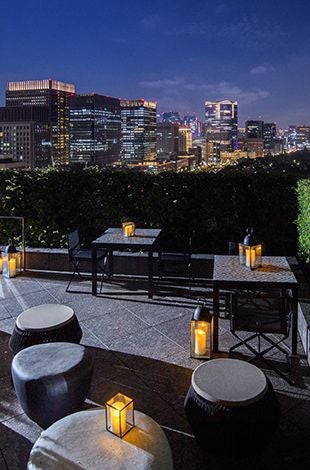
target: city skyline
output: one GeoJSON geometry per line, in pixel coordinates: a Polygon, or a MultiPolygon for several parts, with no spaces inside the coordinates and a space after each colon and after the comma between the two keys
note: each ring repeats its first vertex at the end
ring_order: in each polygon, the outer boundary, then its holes
{"type": "Polygon", "coordinates": [[[2,13],[5,20],[2,25],[0,87],[1,91],[0,104],[4,105],[4,92],[8,81],[51,78],[75,84],[78,93],[95,93],[121,98],[157,101],[159,112],[178,111],[183,115],[195,113],[203,120],[205,100],[237,99],[239,106],[239,123],[260,118],[268,122],[277,122],[279,128],[293,124],[310,124],[309,107],[310,91],[307,85],[307,77],[310,71],[309,44],[307,21],[310,11],[310,2],[300,0],[297,5],[288,0],[270,2],[253,0],[250,5],[244,0],[233,1],[195,1],[189,6],[188,2],[180,0],[177,9],[173,2],[167,3],[161,0],[154,2],[138,0],[130,3],[120,0],[107,4],[94,0],[87,10],[81,0],[49,3],[31,0],[26,4],[20,0],[4,1],[2,13]]]}

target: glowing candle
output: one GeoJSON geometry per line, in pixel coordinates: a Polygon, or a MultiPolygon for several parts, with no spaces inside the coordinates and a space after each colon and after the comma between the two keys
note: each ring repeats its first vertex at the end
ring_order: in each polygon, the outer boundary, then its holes
{"type": "Polygon", "coordinates": [[[112,432],[120,436],[125,432],[126,428],[126,409],[124,409],[124,404],[121,402],[115,402],[111,408],[110,407],[111,419],[111,428],[112,432]]]}
{"type": "Polygon", "coordinates": [[[0,258],[0,273],[2,273],[3,265],[3,261],[1,256],[0,258]]]}
{"type": "Polygon", "coordinates": [[[247,250],[246,248],[246,266],[250,268],[255,266],[255,260],[256,258],[255,249],[248,248],[247,250]]]}
{"type": "Polygon", "coordinates": [[[9,277],[13,277],[16,276],[16,260],[15,258],[11,258],[8,263],[9,267],[9,277]]]}
{"type": "Polygon", "coordinates": [[[205,331],[201,329],[196,329],[195,332],[195,342],[194,353],[197,355],[205,355],[207,351],[206,344],[207,334],[206,336],[206,331],[205,331]]]}

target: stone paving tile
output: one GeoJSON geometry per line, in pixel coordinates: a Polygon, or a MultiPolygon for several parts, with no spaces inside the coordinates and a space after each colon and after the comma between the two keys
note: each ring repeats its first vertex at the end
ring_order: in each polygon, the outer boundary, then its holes
{"type": "Polygon", "coordinates": [[[152,326],[154,326],[166,321],[169,320],[182,317],[184,314],[188,312],[186,308],[170,306],[145,303],[131,303],[127,302],[125,306],[126,308],[147,323],[152,326]]]}
{"type": "Polygon", "coordinates": [[[168,337],[179,345],[186,350],[189,350],[190,346],[190,326],[191,314],[185,312],[184,314],[171,320],[165,321],[153,327],[160,332],[168,337]]]}
{"type": "Polygon", "coordinates": [[[85,320],[83,323],[89,330],[94,331],[97,337],[105,344],[109,346],[113,345],[116,341],[120,341],[124,337],[131,335],[148,327],[148,326],[133,314],[122,307],[118,307],[118,309],[112,312],[107,313],[102,316],[98,316],[88,320],[85,320]]]}
{"type": "Polygon", "coordinates": [[[0,320],[8,318],[10,318],[10,314],[9,313],[5,307],[5,300],[1,300],[0,303],[0,320]]]}
{"type": "Polygon", "coordinates": [[[177,344],[171,341],[153,328],[149,327],[141,332],[137,332],[115,341],[111,343],[109,347],[113,350],[135,355],[148,357],[156,359],[161,359],[177,352],[181,349],[177,344]]]}
{"type": "Polygon", "coordinates": [[[40,290],[42,291],[33,292],[22,296],[14,297],[9,298],[2,301],[7,311],[11,317],[15,318],[24,311],[32,307],[44,304],[58,304],[59,302],[48,292],[40,290]]]}
{"type": "Polygon", "coordinates": [[[0,299],[12,297],[21,296],[28,293],[42,290],[42,287],[36,280],[28,278],[25,276],[19,276],[13,279],[8,279],[1,276],[0,279],[0,299]]]}
{"type": "Polygon", "coordinates": [[[10,336],[14,328],[15,322],[16,321],[12,318],[6,318],[8,319],[0,320],[0,332],[8,333],[10,336]]]}

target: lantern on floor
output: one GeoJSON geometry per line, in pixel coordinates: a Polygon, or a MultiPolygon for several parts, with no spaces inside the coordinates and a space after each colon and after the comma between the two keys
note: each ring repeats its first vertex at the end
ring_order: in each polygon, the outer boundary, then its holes
{"type": "Polygon", "coordinates": [[[191,322],[191,351],[190,356],[194,358],[203,359],[210,359],[212,356],[212,339],[213,321],[213,317],[210,311],[203,302],[197,306],[193,314],[191,322]]]}
{"type": "Polygon", "coordinates": [[[124,236],[127,237],[131,237],[135,235],[135,223],[131,221],[125,221],[127,222],[122,222],[122,227],[124,236]]]}
{"type": "Polygon", "coordinates": [[[121,438],[131,430],[135,426],[134,419],[134,403],[132,399],[121,393],[118,393],[106,402],[106,429],[110,432],[121,438]]]}
{"type": "Polygon", "coordinates": [[[4,252],[2,252],[2,273],[4,277],[9,278],[15,277],[16,275],[20,274],[21,270],[21,252],[17,250],[15,246],[13,245],[12,240],[8,240],[8,244],[5,248],[4,252]]]}
{"type": "Polygon", "coordinates": [[[0,275],[2,273],[3,263],[2,252],[0,252],[0,275]]]}
{"type": "Polygon", "coordinates": [[[249,269],[253,270],[262,266],[262,244],[257,244],[255,238],[253,234],[253,228],[247,228],[247,232],[245,237],[243,243],[239,243],[239,255],[240,265],[244,265],[249,269]]]}

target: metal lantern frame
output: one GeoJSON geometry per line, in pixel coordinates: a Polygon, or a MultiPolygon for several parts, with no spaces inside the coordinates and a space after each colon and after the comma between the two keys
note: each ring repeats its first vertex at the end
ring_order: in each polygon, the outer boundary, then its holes
{"type": "Polygon", "coordinates": [[[251,270],[253,270],[262,267],[262,243],[257,243],[253,234],[253,228],[248,228],[247,233],[243,241],[243,243],[239,243],[239,259],[240,265],[245,266],[251,270]]]}
{"type": "MultiPolygon", "coordinates": [[[[8,220],[15,220],[20,222],[21,224],[22,245],[22,250],[18,251],[21,253],[21,270],[24,271],[25,271],[25,224],[25,219],[24,217],[16,216],[1,216],[0,214],[0,221],[1,219],[8,220]]],[[[0,272],[1,274],[1,269],[0,272]]]]}
{"type": "Polygon", "coordinates": [[[128,222],[123,222],[122,225],[123,232],[125,237],[131,237],[135,235],[135,223],[131,221],[126,221],[128,222]]]}
{"type": "Polygon", "coordinates": [[[12,278],[20,274],[21,270],[21,252],[15,248],[11,241],[4,252],[2,252],[2,276],[8,278],[12,278]]]}
{"type": "Polygon", "coordinates": [[[120,438],[122,438],[135,426],[134,409],[134,400],[131,398],[119,392],[106,402],[106,430],[110,432],[120,438]]]}
{"type": "Polygon", "coordinates": [[[206,306],[205,302],[203,302],[197,306],[193,314],[190,325],[190,335],[191,339],[190,344],[190,357],[198,359],[211,359],[213,354],[213,316],[209,309],[206,306]]]}

